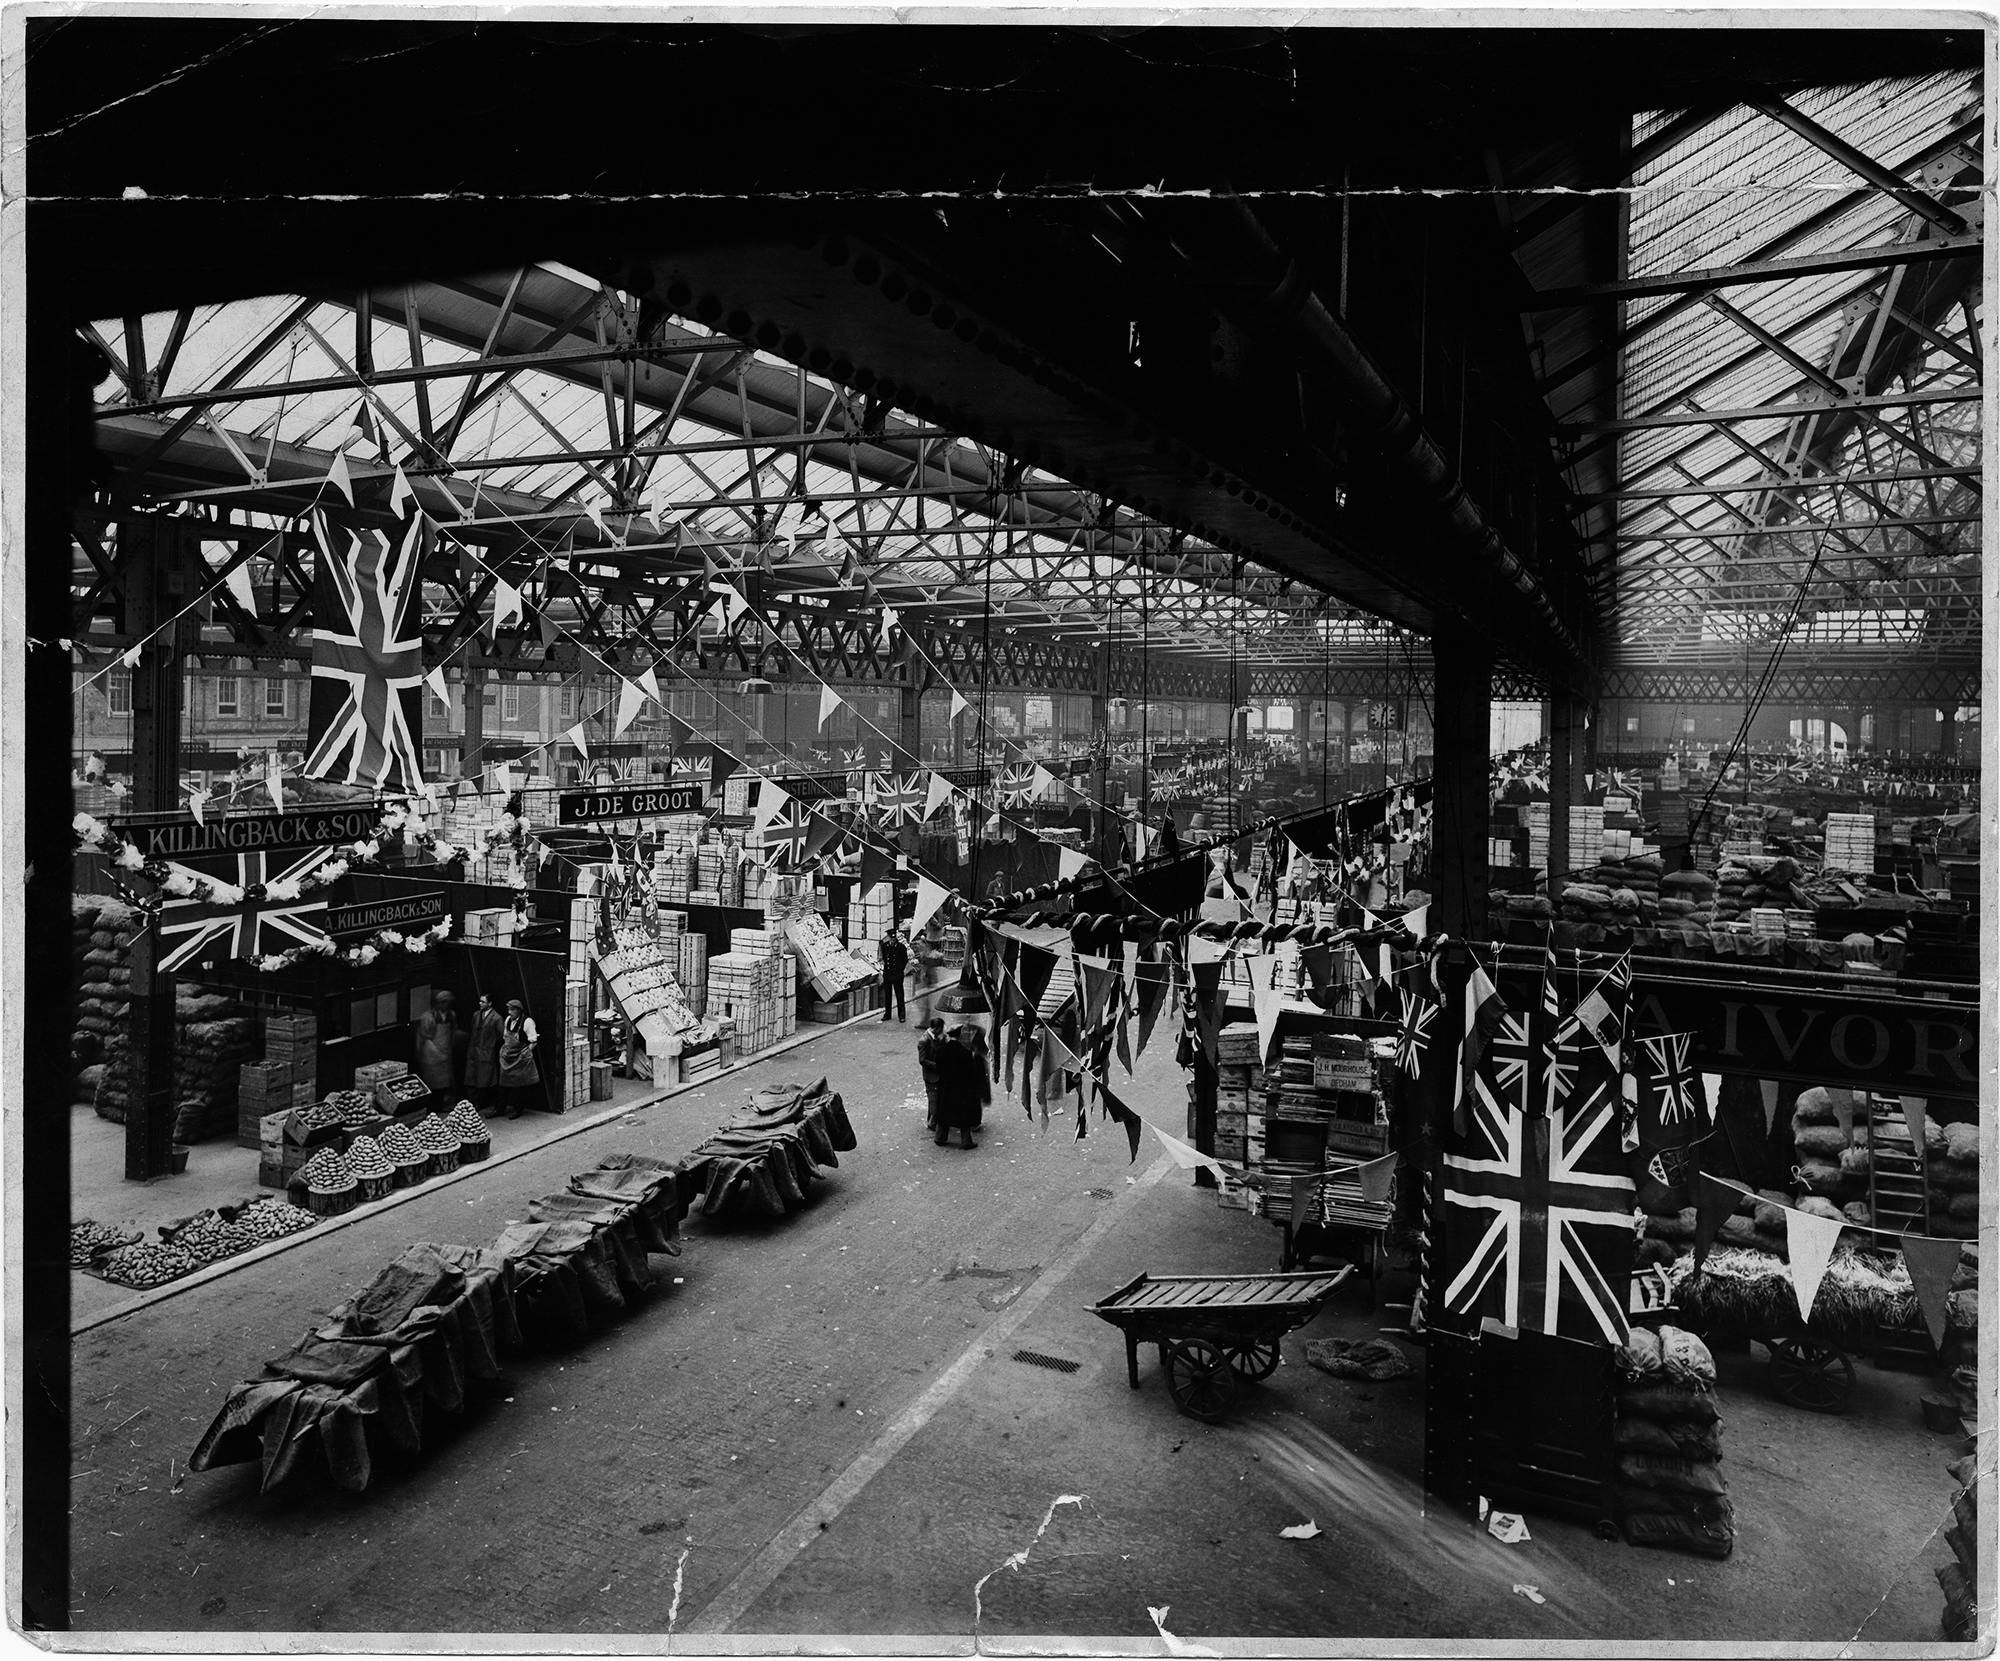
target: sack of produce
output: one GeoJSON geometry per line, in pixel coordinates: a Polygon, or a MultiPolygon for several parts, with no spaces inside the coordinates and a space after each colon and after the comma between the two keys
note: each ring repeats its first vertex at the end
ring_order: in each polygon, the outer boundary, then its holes
{"type": "Polygon", "coordinates": [[[1976,1168],[1980,1159],[1978,1126],[1971,1123],[1954,1123],[1943,1127],[1946,1158],[1954,1164],[1976,1168]]]}
{"type": "Polygon", "coordinates": [[[1726,1490],[1721,1473],[1714,1463],[1694,1461],[1679,1457],[1622,1452],[1617,1457],[1618,1474],[1628,1484],[1661,1492],[1708,1498],[1720,1497],[1726,1490]]]}
{"type": "Polygon", "coordinates": [[[1719,1409],[1711,1393],[1686,1386],[1662,1383],[1620,1390],[1617,1399],[1617,1410],[1620,1415],[1634,1415],[1668,1423],[1685,1422],[1700,1425],[1713,1425],[1721,1422],[1719,1409]]]}
{"type": "Polygon", "coordinates": [[[1794,1129],[1794,1144],[1801,1159],[1816,1158],[1822,1161],[1837,1161],[1849,1146],[1849,1138],[1846,1132],[1836,1125],[1815,1123],[1800,1123],[1794,1129]]]}
{"type": "Polygon", "coordinates": [[[1648,1327],[1633,1327],[1626,1343],[1618,1349],[1615,1359],[1620,1372],[1630,1378],[1644,1382],[1656,1380],[1660,1376],[1662,1365],[1662,1347],[1661,1334],[1648,1327]]]}
{"type": "Polygon", "coordinates": [[[1814,1086],[1800,1093],[1793,1107],[1793,1122],[1795,1126],[1844,1124],[1851,1121],[1851,1107],[1844,1112],[1835,1105],[1834,1092],[1823,1086],[1814,1086]]]}
{"type": "Polygon", "coordinates": [[[1713,1358],[1706,1344],[1695,1334],[1669,1324],[1661,1328],[1659,1336],[1662,1369],[1669,1381],[1706,1387],[1714,1385],[1716,1374],[1713,1358]]]}
{"type": "Polygon", "coordinates": [[[1725,1498],[1688,1511],[1643,1511],[1628,1513],[1623,1520],[1624,1535],[1630,1544],[1680,1550],[1720,1560],[1732,1555],[1734,1540],[1733,1515],[1725,1498]]]}

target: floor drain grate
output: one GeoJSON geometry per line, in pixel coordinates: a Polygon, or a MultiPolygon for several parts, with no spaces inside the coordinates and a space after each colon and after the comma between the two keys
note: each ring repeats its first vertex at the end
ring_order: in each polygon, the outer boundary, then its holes
{"type": "Polygon", "coordinates": [[[1072,1374],[1080,1370],[1079,1362],[1023,1349],[1014,1352],[1013,1360],[1059,1373],[1072,1374]]]}

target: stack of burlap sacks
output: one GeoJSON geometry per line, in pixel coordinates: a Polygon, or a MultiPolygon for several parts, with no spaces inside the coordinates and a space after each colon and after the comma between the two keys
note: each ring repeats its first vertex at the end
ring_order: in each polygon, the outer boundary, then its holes
{"type": "Polygon", "coordinates": [[[1869,1200],[1871,1157],[1868,1106],[1848,1091],[1814,1087],[1801,1092],[1793,1106],[1792,1119],[1798,1194],[1796,1209],[1866,1227],[1873,1223],[1869,1200]]]}
{"type": "MultiPolygon", "coordinates": [[[[72,983],[78,991],[72,1047],[75,1082],[71,1098],[80,1105],[100,1106],[108,1054],[124,1043],[129,995],[129,952],[139,913],[114,898],[80,893],[72,896],[72,983]]],[[[106,1114],[122,1120],[122,1098],[115,1114],[106,1114]]]]}
{"type": "MultiPolygon", "coordinates": [[[[123,1124],[131,1086],[128,1040],[129,952],[139,918],[129,906],[101,896],[73,896],[73,965],[79,991],[73,1053],[79,1065],[74,1100],[92,1105],[101,1117],[123,1124]]],[[[183,1144],[236,1133],[238,1069],[259,1052],[258,1021],[237,1001],[184,987],[177,988],[173,1088],[176,1116],[174,1140],[183,1144]]]]}
{"type": "Polygon", "coordinates": [[[1751,910],[1761,907],[1786,907],[1798,903],[1791,886],[1800,873],[1796,861],[1784,856],[1744,855],[1725,858],[1718,866],[1714,902],[1714,919],[1719,922],[1747,920],[1751,910]]]}
{"type": "Polygon", "coordinates": [[[1931,1235],[1967,1239],[1975,1238],[1978,1231],[1979,1179],[1978,1127],[1971,1122],[1940,1126],[1933,1122],[1926,1125],[1927,1181],[1931,1235]]]}
{"type": "Polygon", "coordinates": [[[1712,1356],[1700,1339],[1681,1329],[1665,1325],[1657,1331],[1637,1327],[1617,1355],[1618,1377],[1613,1432],[1617,1474],[1614,1497],[1619,1522],[1629,1543],[1677,1549],[1715,1558],[1729,1557],[1734,1543],[1733,1513],[1720,1468],[1720,1414],[1714,1395],[1715,1370],[1712,1356]]]}
{"type": "Polygon", "coordinates": [[[1657,907],[1660,926],[1664,928],[1690,928],[1706,932],[1715,922],[1717,882],[1713,876],[1696,870],[1684,870],[1666,875],[1660,880],[1657,907]]]}
{"type": "Polygon", "coordinates": [[[1663,864],[1660,855],[1650,852],[1619,860],[1604,858],[1589,875],[1589,881],[1608,890],[1613,897],[1613,904],[1621,910],[1627,909],[1618,897],[1629,893],[1638,903],[1638,909],[1649,919],[1656,914],[1663,883],[1663,864]]]}

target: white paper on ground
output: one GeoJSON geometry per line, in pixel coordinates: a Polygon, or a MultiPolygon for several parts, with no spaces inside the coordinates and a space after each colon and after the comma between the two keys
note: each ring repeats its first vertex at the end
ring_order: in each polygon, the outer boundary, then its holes
{"type": "Polygon", "coordinates": [[[1512,1587],[1513,1592],[1526,1597],[1536,1604],[1545,1604],[1546,1600],[1537,1587],[1520,1583],[1514,1583],[1512,1587]]]}
{"type": "Polygon", "coordinates": [[[1314,1521],[1309,1522],[1280,1529],[1280,1537],[1291,1539],[1311,1539],[1319,1536],[1322,1531],[1314,1521]]]}
{"type": "Polygon", "coordinates": [[[1520,1515],[1495,1510],[1491,1513],[1487,1521],[1488,1532],[1503,1543],[1519,1543],[1531,1537],[1524,1519],[1520,1515]]]}

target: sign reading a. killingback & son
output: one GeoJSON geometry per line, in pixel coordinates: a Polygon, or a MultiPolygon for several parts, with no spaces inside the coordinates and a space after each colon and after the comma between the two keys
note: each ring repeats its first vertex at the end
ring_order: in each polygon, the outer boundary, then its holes
{"type": "Polygon", "coordinates": [[[112,820],[112,828],[135,844],[149,858],[179,859],[327,846],[366,840],[378,832],[383,805],[372,802],[351,806],[314,807],[280,813],[229,815],[210,814],[204,824],[190,816],[150,821],[112,820]]]}
{"type": "Polygon", "coordinates": [[[389,928],[408,933],[427,931],[450,915],[447,895],[443,889],[429,889],[417,893],[327,907],[325,918],[326,933],[340,937],[370,935],[389,928]]]}

